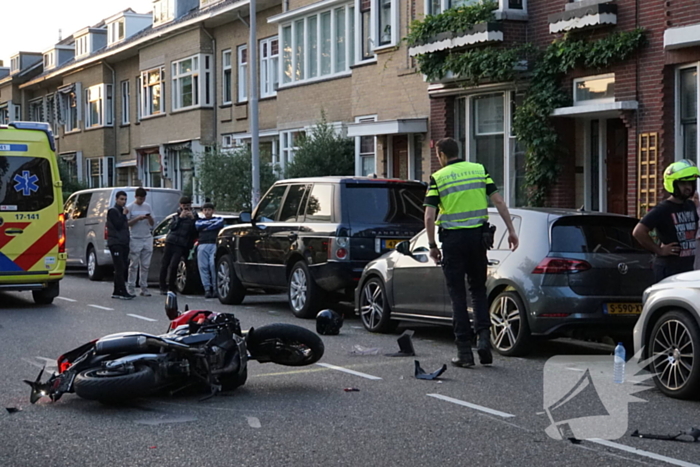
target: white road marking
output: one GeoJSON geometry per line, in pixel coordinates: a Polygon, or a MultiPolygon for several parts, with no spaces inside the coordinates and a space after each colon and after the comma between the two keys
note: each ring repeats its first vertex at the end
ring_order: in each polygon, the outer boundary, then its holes
{"type": "Polygon", "coordinates": [[[45,362],[46,366],[56,366],[56,359],[54,358],[49,358],[38,356],[33,357],[38,360],[41,360],[45,362]]]}
{"type": "Polygon", "coordinates": [[[44,369],[44,365],[37,362],[31,360],[27,358],[20,359],[31,365],[40,369],[44,369]]]}
{"type": "Polygon", "coordinates": [[[261,428],[261,424],[258,418],[254,417],[246,417],[247,420],[250,427],[255,428],[261,428]]]}
{"type": "Polygon", "coordinates": [[[638,449],[625,445],[612,442],[607,440],[597,439],[587,439],[584,441],[587,441],[631,453],[656,460],[683,467],[699,467],[699,464],[692,463],[661,455],[647,451],[638,449]]]}
{"type": "Polygon", "coordinates": [[[89,307],[91,307],[99,309],[108,311],[112,311],[114,310],[113,308],[105,307],[97,305],[92,304],[88,304],[89,307]]]}
{"type": "Polygon", "coordinates": [[[335,370],[358,376],[368,379],[373,380],[380,380],[383,378],[359,372],[338,366],[333,365],[325,363],[316,363],[316,365],[335,370]]]}
{"type": "Polygon", "coordinates": [[[510,414],[486,407],[474,404],[464,401],[460,400],[438,394],[427,394],[427,396],[432,397],[456,404],[471,408],[477,410],[487,413],[505,418],[515,417],[516,415],[510,414]]]}
{"type": "Polygon", "coordinates": [[[134,314],[127,314],[127,316],[128,316],[144,320],[151,322],[155,322],[158,321],[158,320],[134,314]]]}
{"type": "Polygon", "coordinates": [[[55,298],[70,302],[75,302],[78,300],[68,298],[66,297],[59,296],[55,298]]]}

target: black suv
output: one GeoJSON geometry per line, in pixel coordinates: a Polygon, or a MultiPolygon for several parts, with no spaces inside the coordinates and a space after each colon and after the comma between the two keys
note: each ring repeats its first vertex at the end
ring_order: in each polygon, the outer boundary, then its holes
{"type": "Polygon", "coordinates": [[[394,248],[396,244],[412,237],[423,228],[423,201],[426,185],[416,181],[377,179],[358,177],[318,177],[278,181],[270,188],[252,213],[240,213],[240,224],[222,228],[217,241],[217,285],[220,302],[227,304],[241,304],[249,287],[270,292],[286,290],[293,313],[299,318],[310,318],[332,299],[351,298],[366,263],[394,248]]]}

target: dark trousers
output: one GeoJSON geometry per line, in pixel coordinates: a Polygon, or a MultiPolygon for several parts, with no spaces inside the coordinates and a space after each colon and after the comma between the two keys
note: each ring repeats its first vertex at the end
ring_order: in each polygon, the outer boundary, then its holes
{"type": "Polygon", "coordinates": [[[175,287],[175,283],[178,265],[182,257],[187,255],[188,251],[186,247],[178,246],[170,243],[166,243],[164,250],[160,271],[159,282],[160,290],[176,291],[175,287]]]}
{"type": "Polygon", "coordinates": [[[126,284],[127,272],[129,251],[129,247],[124,245],[114,245],[109,247],[110,253],[113,261],[114,269],[114,289],[113,294],[120,295],[127,295],[126,284]]]}
{"type": "Polygon", "coordinates": [[[487,306],[486,288],[487,268],[487,251],[483,244],[481,227],[470,229],[442,230],[441,235],[443,260],[442,265],[453,309],[453,327],[456,345],[460,351],[470,351],[473,333],[490,328],[490,323],[487,306]],[[465,275],[468,281],[475,321],[474,331],[472,329],[467,307],[465,275]]]}
{"type": "Polygon", "coordinates": [[[694,265],[695,257],[665,257],[663,258],[655,258],[653,264],[653,268],[655,283],[673,275],[691,271],[694,269],[694,265]]]}

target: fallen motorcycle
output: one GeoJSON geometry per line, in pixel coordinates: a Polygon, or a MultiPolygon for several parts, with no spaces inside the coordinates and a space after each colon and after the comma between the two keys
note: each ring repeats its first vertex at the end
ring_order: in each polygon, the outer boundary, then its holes
{"type": "Polygon", "coordinates": [[[318,335],[300,326],[284,324],[271,324],[241,332],[240,322],[232,313],[217,313],[204,310],[178,311],[177,298],[171,291],[166,298],[165,311],[171,321],[167,333],[158,336],[145,333],[131,332],[108,335],[85,344],[60,356],[57,361],[57,371],[45,382],[41,382],[43,368],[35,381],[24,381],[32,387],[30,399],[32,404],[45,396],[56,402],[65,393],[75,393],[82,398],[111,403],[147,396],[159,392],[175,394],[185,390],[204,391],[210,397],[221,391],[230,391],[244,384],[247,379],[247,361],[252,359],[262,363],[271,362],[288,366],[301,366],[313,364],[321,358],[324,352],[323,342],[318,335]]]}

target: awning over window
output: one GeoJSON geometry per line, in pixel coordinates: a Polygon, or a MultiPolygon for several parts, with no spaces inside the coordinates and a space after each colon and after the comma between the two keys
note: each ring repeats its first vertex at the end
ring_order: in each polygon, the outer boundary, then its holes
{"type": "Polygon", "coordinates": [[[132,159],[134,160],[124,161],[120,162],[116,164],[116,168],[136,167],[137,166],[137,162],[136,159],[132,159]]]}
{"type": "Polygon", "coordinates": [[[700,23],[691,25],[679,27],[669,28],[664,31],[664,48],[668,50],[677,49],[687,47],[694,47],[700,45],[700,23]]]}
{"type": "Polygon", "coordinates": [[[557,108],[551,114],[552,117],[591,118],[614,118],[619,116],[620,111],[629,110],[637,110],[638,106],[638,101],[619,101],[615,102],[595,104],[581,105],[557,108]]]}
{"type": "Polygon", "coordinates": [[[347,125],[348,137],[370,136],[417,133],[427,133],[428,129],[428,118],[415,118],[411,119],[404,119],[377,121],[372,121],[353,123],[347,125]]]}

